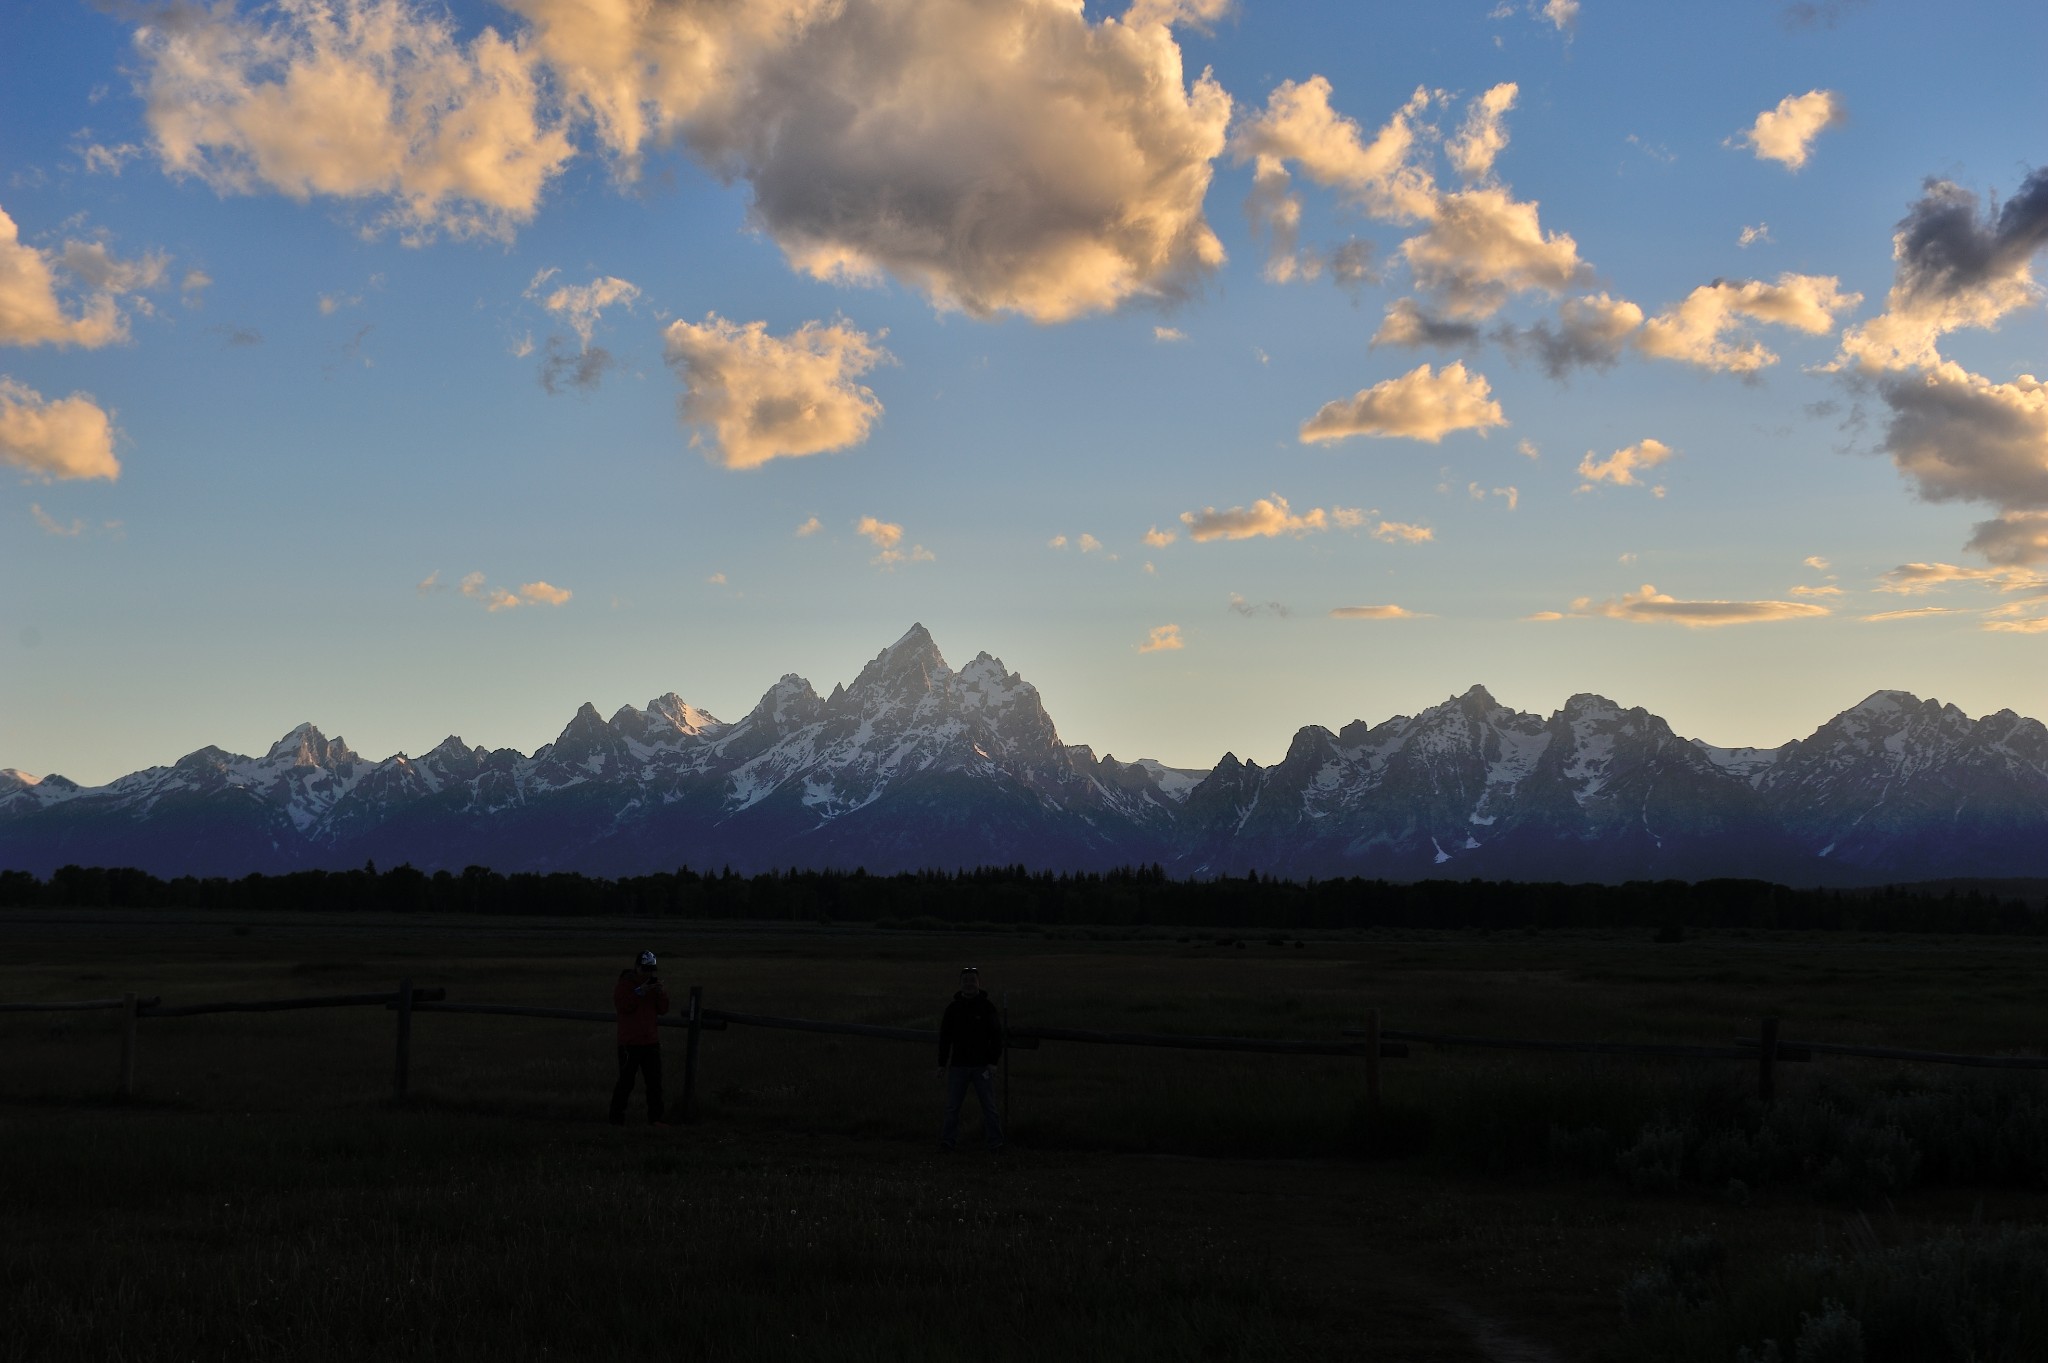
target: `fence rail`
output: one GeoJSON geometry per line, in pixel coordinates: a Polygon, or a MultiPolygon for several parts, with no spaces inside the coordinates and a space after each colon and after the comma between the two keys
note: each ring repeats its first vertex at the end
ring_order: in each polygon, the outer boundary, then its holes
{"type": "MultiPolygon", "coordinates": [[[[1974,1055],[1893,1047],[1779,1039],[1777,1018],[1763,1019],[1758,1036],[1722,1045],[1486,1037],[1382,1028],[1378,1010],[1367,1010],[1365,1027],[1343,1029],[1344,1040],[1268,1038],[1126,1032],[1029,1025],[1005,1026],[1009,1047],[1036,1050],[1044,1042],[1090,1044],[1263,1054],[1355,1057],[1362,1060],[1368,1106],[1379,1107],[1381,1059],[1410,1057],[1410,1044],[1539,1052],[1743,1061],[1758,1065],[1758,1094],[1767,1101],[1775,1095],[1775,1065],[1832,1056],[2020,1070],[2048,1070],[2048,1057],[1974,1055]]],[[[118,999],[0,1003],[0,1014],[119,1010],[122,1015],[120,1091],[125,1098],[134,1093],[137,1021],[230,1013],[262,1013],[338,1007],[381,1006],[397,1014],[393,1093],[402,1097],[408,1092],[412,1020],[414,1013],[494,1015],[600,1023],[614,1022],[615,1012],[514,1004],[449,1002],[443,988],[416,989],[404,979],[395,991],[264,1000],[240,1000],[164,1005],[160,997],[128,994],[118,999]]],[[[693,1120],[700,1033],[734,1026],[797,1031],[936,1045],[940,1035],[934,1030],[755,1014],[704,1008],[702,986],[692,986],[682,1016],[657,1018],[657,1026],[686,1031],[682,1119],[693,1120]]]]}

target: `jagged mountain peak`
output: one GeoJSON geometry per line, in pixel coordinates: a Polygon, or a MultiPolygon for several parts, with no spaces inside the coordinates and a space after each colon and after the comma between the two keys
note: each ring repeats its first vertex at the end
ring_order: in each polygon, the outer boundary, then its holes
{"type": "Polygon", "coordinates": [[[294,766],[331,768],[358,760],[358,755],[348,748],[344,739],[338,737],[330,741],[312,722],[304,722],[295,727],[270,747],[263,761],[270,763],[282,762],[294,766]]]}
{"type": "Polygon", "coordinates": [[[862,669],[851,685],[835,695],[866,700],[877,697],[893,699],[921,695],[934,689],[952,674],[930,633],[920,624],[915,624],[901,638],[880,653],[862,669]]]}

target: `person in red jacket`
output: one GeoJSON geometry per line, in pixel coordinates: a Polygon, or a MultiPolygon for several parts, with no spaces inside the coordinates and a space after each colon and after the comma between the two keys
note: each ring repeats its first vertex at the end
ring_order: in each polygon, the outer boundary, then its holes
{"type": "Polygon", "coordinates": [[[644,1077],[649,1124],[665,1126],[657,1018],[670,1012],[670,1001],[657,975],[657,959],[653,951],[641,951],[634,967],[621,972],[614,990],[614,1004],[617,1017],[617,1050],[618,1076],[610,1104],[610,1122],[622,1126],[637,1072],[644,1077]]]}

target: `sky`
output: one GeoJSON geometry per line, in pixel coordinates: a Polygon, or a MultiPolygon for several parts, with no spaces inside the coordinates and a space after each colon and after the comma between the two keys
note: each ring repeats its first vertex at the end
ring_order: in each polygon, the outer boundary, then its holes
{"type": "Polygon", "coordinates": [[[919,621],[956,667],[986,649],[1037,686],[1065,741],[1182,766],[1280,758],[1297,728],[1408,715],[1477,684],[1525,711],[1594,691],[1718,745],[1782,744],[1878,689],[2048,716],[2048,308],[2031,272],[2048,237],[2047,8],[1860,0],[1720,5],[1006,0],[296,0],[178,5],[0,2],[0,765],[96,784],[209,744],[255,753],[307,719],[374,759],[463,739],[531,752],[588,700],[605,713],[670,692],[731,721],[788,671],[827,691],[919,621]]]}

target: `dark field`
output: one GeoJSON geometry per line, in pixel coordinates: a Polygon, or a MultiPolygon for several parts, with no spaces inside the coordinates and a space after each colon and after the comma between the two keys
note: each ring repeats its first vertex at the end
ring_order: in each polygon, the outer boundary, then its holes
{"type": "MultiPolygon", "coordinates": [[[[414,1020],[413,1098],[391,1105],[392,1015],[356,1009],[142,1020],[136,1102],[114,1103],[118,1025],[113,1013],[0,1015],[1,1358],[1180,1359],[1184,1358],[1585,1359],[2037,1359],[2048,1353],[2048,1078],[1840,1059],[1780,1067],[1777,1104],[1756,1103],[1753,1065],[1431,1049],[1386,1062],[1383,1112],[1368,1117],[1359,1060],[1059,1045],[1012,1054],[1010,1152],[979,1151],[971,1100],[960,1154],[938,1155],[932,1056],[917,1044],[742,1029],[703,1034],[698,1125],[666,1132],[604,1125],[612,1042],[608,1025],[422,1013],[414,1020]]],[[[1655,944],[1648,933],[1368,933],[1337,937],[1150,938],[714,928],[703,924],[102,912],[13,912],[0,921],[0,1001],[161,994],[168,1003],[387,990],[404,974],[455,999],[601,1009],[629,951],[654,946],[673,995],[698,982],[715,1008],[930,1028],[966,959],[1020,1023],[1146,1031],[1330,1038],[1378,1006],[1388,1027],[1482,1035],[1724,1043],[1777,1015],[1787,1037],[1995,1053],[2048,1045],[2041,939],[1738,932],[1655,944]]],[[[682,1032],[663,1032],[671,1102],[681,1089],[682,1032]]]]}

